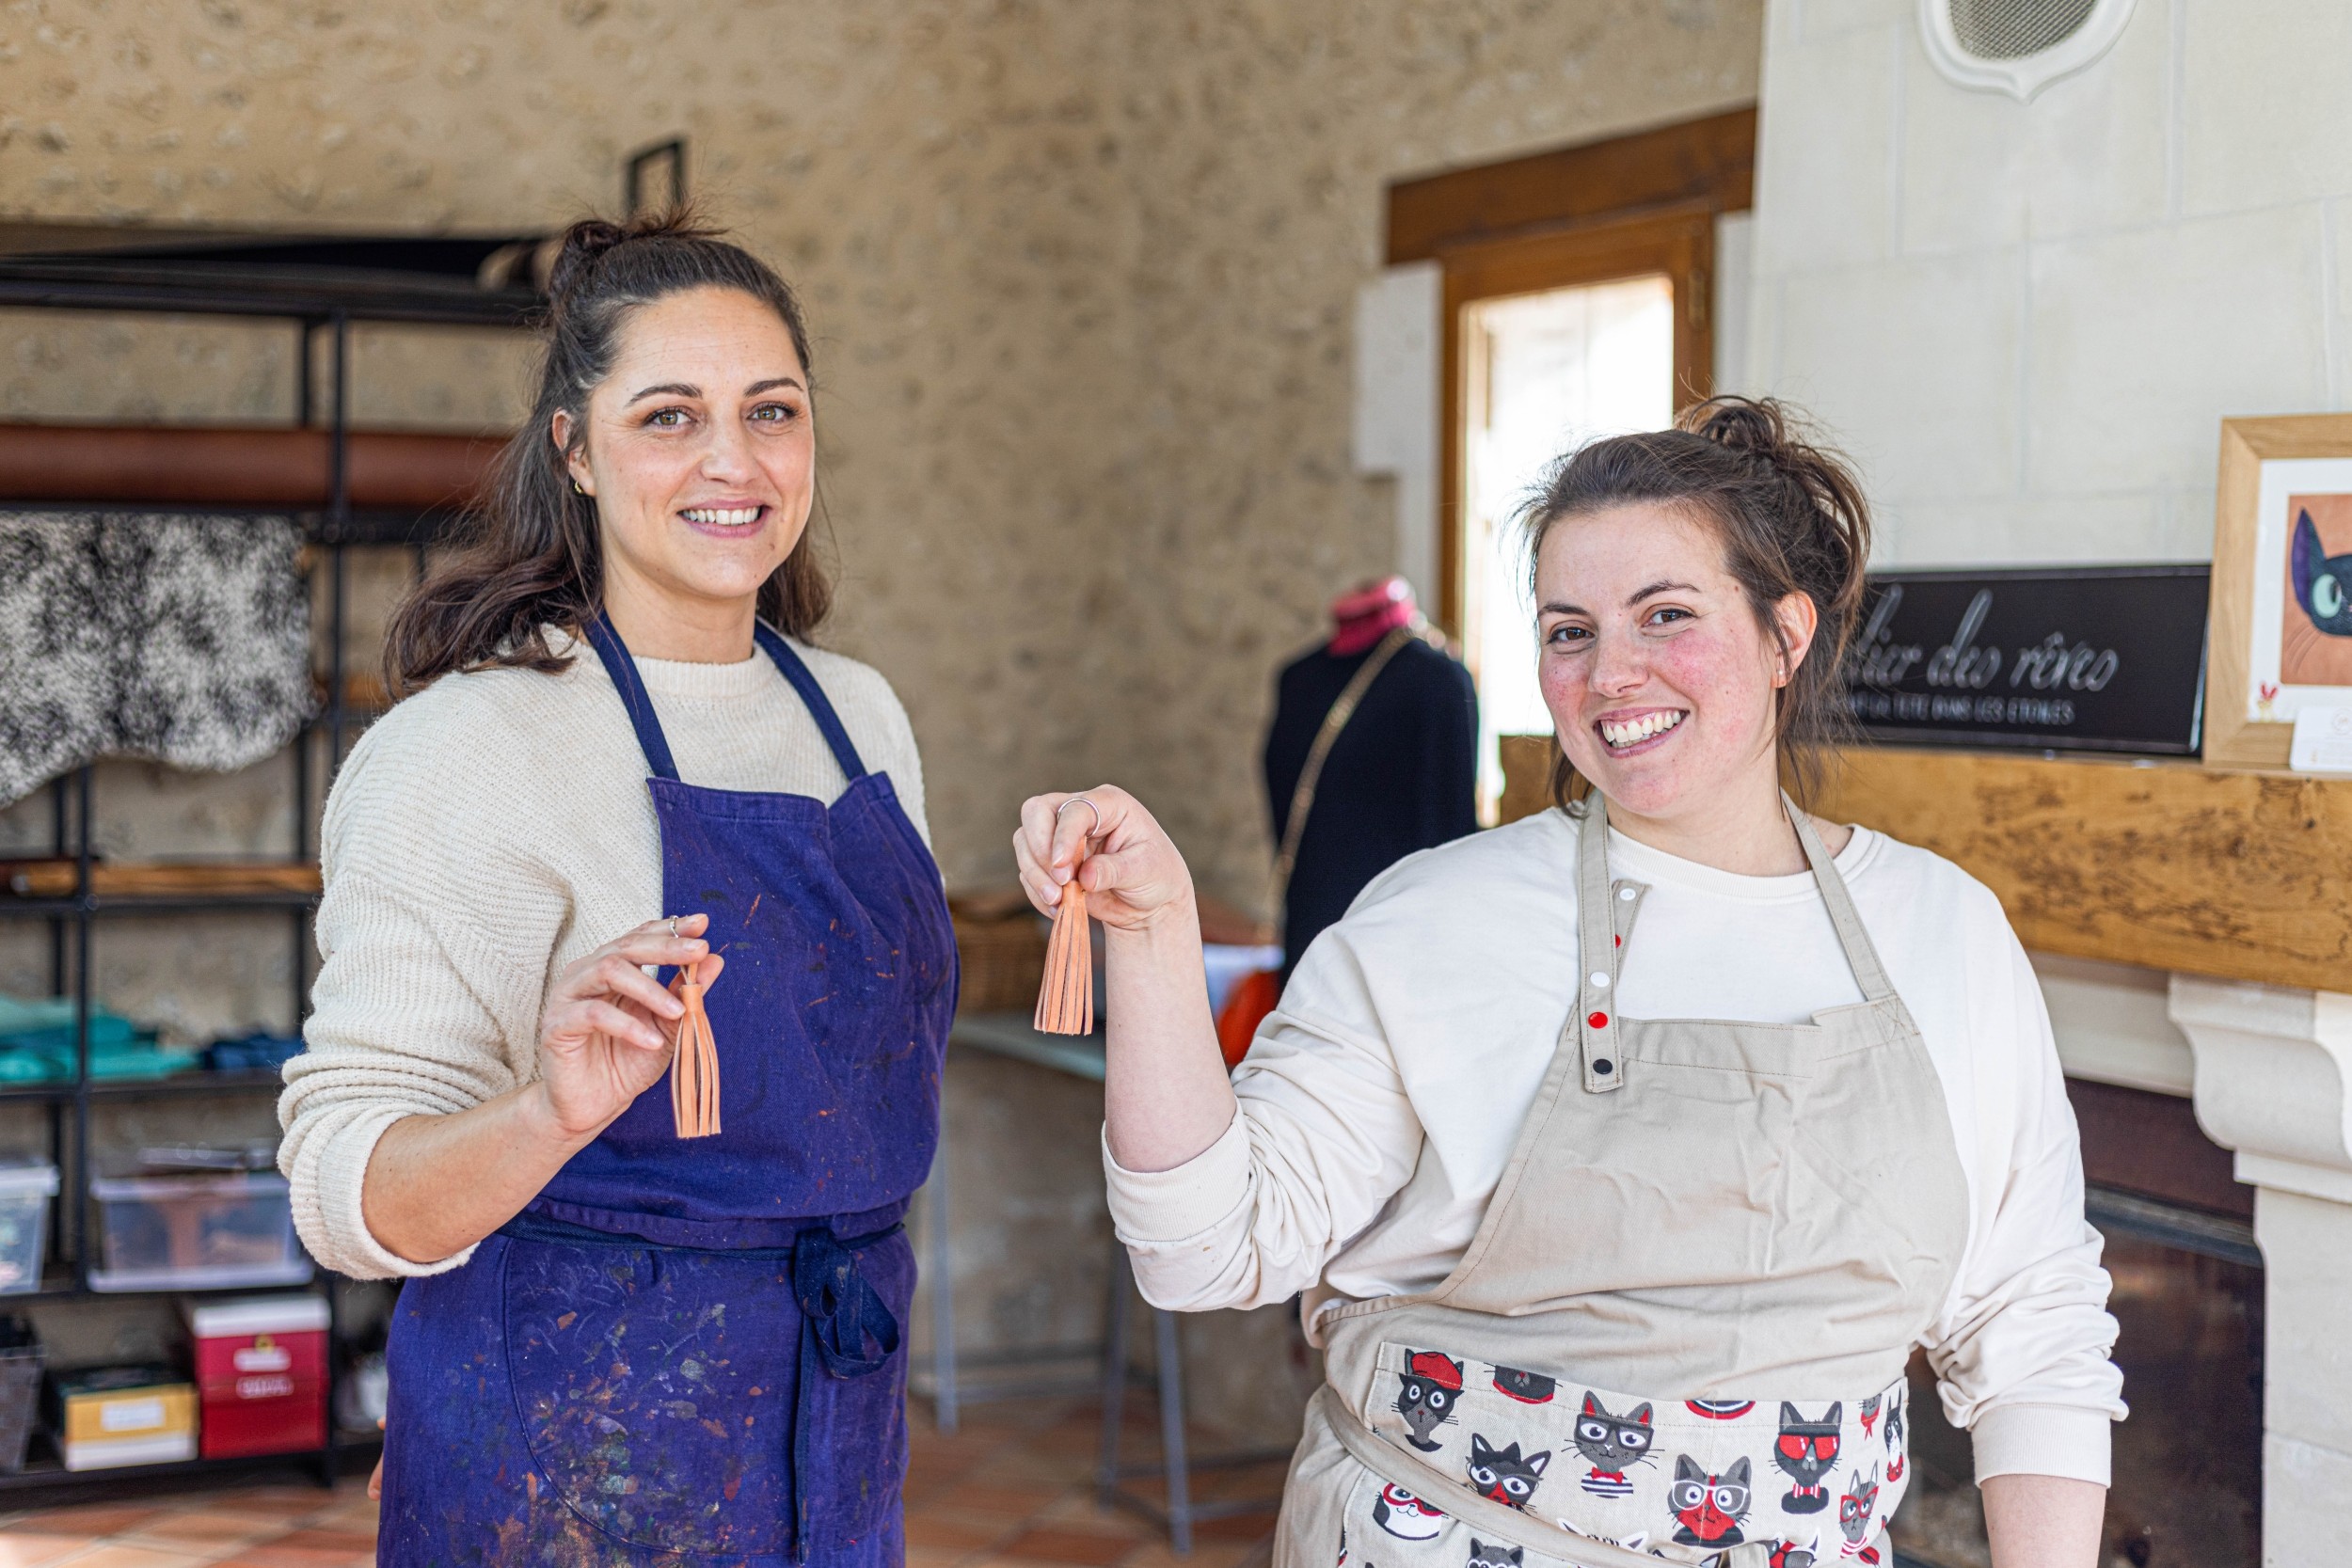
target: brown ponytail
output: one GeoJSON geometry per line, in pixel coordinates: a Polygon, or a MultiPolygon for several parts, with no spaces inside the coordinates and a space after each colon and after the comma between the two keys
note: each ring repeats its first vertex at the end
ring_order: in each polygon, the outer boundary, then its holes
{"type": "MultiPolygon", "coordinates": [[[[531,413],[497,459],[487,495],[461,518],[454,531],[455,547],[396,609],[387,631],[386,675],[391,692],[403,696],[451,672],[511,666],[550,672],[565,667],[542,634],[548,625],[580,634],[601,607],[602,563],[595,501],[573,489],[565,457],[549,437],[554,413],[567,410],[584,438],[586,402],[612,367],[621,327],[639,307],[699,286],[736,289],[771,307],[787,329],[805,372],[815,376],[807,332],[798,299],[773,270],[681,209],[616,223],[591,218],[570,226],[548,266],[548,345],[531,413]]],[[[757,613],[786,633],[805,639],[823,619],[830,606],[830,587],[806,536],[758,591],[757,613]]]]}
{"type": "MultiPolygon", "coordinates": [[[[1818,795],[1826,756],[1854,735],[1840,679],[1843,657],[1861,610],[1872,531],[1867,504],[1850,463],[1805,430],[1797,413],[1776,400],[1724,396],[1685,409],[1674,429],[1598,439],[1558,461],[1521,514],[1531,581],[1542,542],[1553,524],[1567,518],[1637,501],[1677,506],[1713,524],[1724,544],[1727,569],[1741,586],[1761,626],[1779,641],[1772,607],[1791,593],[1806,594],[1817,609],[1820,628],[1811,648],[1778,694],[1777,737],[1783,767],[1801,802],[1818,795]]],[[[1551,792],[1563,806],[1587,793],[1590,784],[1575,774],[1563,751],[1555,759],[1551,792]]]]}

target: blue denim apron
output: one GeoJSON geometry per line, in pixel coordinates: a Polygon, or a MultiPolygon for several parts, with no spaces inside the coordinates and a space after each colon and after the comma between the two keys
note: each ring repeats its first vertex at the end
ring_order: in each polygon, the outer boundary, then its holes
{"type": "Polygon", "coordinates": [[[707,997],[720,1060],[724,1132],[681,1142],[666,1092],[645,1093],[459,1270],[406,1283],[394,1312],[380,1562],[401,1568],[461,1565],[824,1564],[824,1568],[894,1568],[903,1558],[899,1496],[906,1456],[904,1323],[914,1289],[914,1260],[899,1222],[937,1147],[940,1068],[956,993],[955,946],[937,868],[883,775],[868,774],[818,683],[787,641],[762,625],[756,640],[805,703],[850,783],[838,800],[702,788],[680,783],[648,694],[609,622],[589,635],[628,707],[647,761],[661,840],[664,911],[709,914],[708,940],[727,963],[707,997]]]}

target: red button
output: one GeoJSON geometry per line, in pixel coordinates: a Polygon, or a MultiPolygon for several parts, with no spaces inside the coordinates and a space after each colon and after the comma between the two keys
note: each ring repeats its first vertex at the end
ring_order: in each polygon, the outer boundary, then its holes
{"type": "Polygon", "coordinates": [[[1597,1029],[1606,1027],[1609,1022],[1608,1015],[1604,1012],[1596,1011],[1588,1016],[1588,1024],[1592,1027],[1597,1029]]]}

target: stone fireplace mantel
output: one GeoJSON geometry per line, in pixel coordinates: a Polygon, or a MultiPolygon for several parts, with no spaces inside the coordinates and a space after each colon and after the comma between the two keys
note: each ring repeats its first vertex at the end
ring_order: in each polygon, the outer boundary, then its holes
{"type": "Polygon", "coordinates": [[[1868,825],[1948,856],[1994,888],[2028,948],[2171,971],[2167,1014],[2190,1042],[2194,1112],[2206,1135],[2233,1152],[2237,1180],[2255,1187],[2255,1235],[2265,1259],[2264,1562],[2281,1568],[2338,1560],[2343,1553],[2342,1500],[2352,1496],[2352,781],[2104,761],[1885,750],[1849,757],[1823,814],[1868,825]]]}
{"type": "Polygon", "coordinates": [[[2193,1103],[2207,1135],[2233,1151],[2237,1178],[2256,1188],[2254,1226],[2265,1266],[2264,1558],[2267,1565],[2336,1561],[2343,1547],[2341,1500],[2352,1497],[2352,995],[2174,974],[2170,983],[2169,1016],[2188,1037],[2195,1057],[2193,1103]]]}

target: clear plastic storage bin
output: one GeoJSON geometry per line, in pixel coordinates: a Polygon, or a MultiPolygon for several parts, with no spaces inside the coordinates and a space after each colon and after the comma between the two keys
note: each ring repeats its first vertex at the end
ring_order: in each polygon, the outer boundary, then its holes
{"type": "Polygon", "coordinates": [[[93,1180],[90,1189],[102,1211],[103,1269],[92,1270],[88,1284],[96,1291],[246,1288],[303,1283],[311,1277],[314,1266],[296,1243],[287,1181],[275,1173],[225,1173],[93,1180]]]}
{"type": "Polygon", "coordinates": [[[49,1164],[0,1163],[0,1294],[28,1293],[40,1290],[45,1257],[50,1199],[59,1191],[58,1168],[49,1164]]]}

